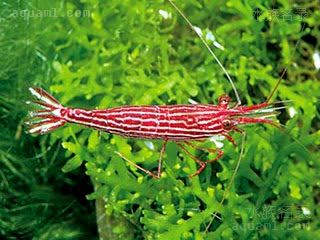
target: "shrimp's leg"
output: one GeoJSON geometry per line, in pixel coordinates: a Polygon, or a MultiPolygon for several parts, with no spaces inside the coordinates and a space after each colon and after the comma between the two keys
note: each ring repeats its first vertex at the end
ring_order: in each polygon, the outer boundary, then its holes
{"type": "Polygon", "coordinates": [[[221,158],[224,153],[222,150],[209,148],[198,146],[195,145],[188,141],[183,141],[185,144],[195,149],[198,149],[206,152],[213,153],[217,153],[217,155],[214,159],[207,161],[202,161],[197,158],[191,154],[181,142],[176,142],[179,147],[188,155],[200,165],[200,168],[193,174],[189,176],[191,178],[196,176],[202,172],[206,166],[206,165],[214,162],[221,158]]]}
{"type": "Polygon", "coordinates": [[[165,139],[161,149],[159,158],[158,163],[158,167],[157,174],[155,174],[148,170],[140,166],[132,161],[128,159],[120,153],[116,151],[115,153],[119,155],[119,156],[130,164],[144,172],[153,177],[158,179],[159,178],[161,177],[161,170],[163,154],[168,141],[169,140],[165,139]]]}

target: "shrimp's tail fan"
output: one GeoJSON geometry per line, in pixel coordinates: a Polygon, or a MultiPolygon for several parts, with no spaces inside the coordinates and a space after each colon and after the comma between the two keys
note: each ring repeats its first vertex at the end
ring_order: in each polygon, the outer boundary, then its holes
{"type": "Polygon", "coordinates": [[[33,134],[43,134],[54,130],[64,125],[67,121],[61,115],[61,110],[66,109],[63,105],[51,95],[41,88],[34,87],[28,89],[34,97],[35,96],[36,100],[28,101],[27,100],[27,104],[31,104],[41,108],[39,109],[33,110],[29,112],[30,117],[25,123],[27,127],[27,132],[33,134]]]}

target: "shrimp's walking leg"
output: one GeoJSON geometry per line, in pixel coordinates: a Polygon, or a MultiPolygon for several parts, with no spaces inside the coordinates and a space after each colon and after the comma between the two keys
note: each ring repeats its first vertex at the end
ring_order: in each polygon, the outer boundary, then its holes
{"type": "Polygon", "coordinates": [[[117,154],[123,159],[129,163],[130,164],[144,172],[153,177],[158,179],[159,178],[161,177],[161,170],[163,154],[168,141],[169,140],[165,139],[160,152],[160,156],[158,162],[158,167],[157,174],[155,174],[148,170],[140,166],[132,161],[128,159],[120,153],[118,152],[114,152],[117,154]]]}
{"type": "Polygon", "coordinates": [[[221,158],[224,153],[222,150],[209,148],[198,146],[195,145],[188,141],[183,141],[185,144],[195,149],[198,149],[206,152],[213,153],[217,153],[217,155],[214,159],[207,161],[202,161],[197,158],[190,153],[181,142],[176,142],[179,147],[188,155],[200,165],[200,168],[193,174],[189,176],[191,178],[196,176],[202,172],[206,166],[206,165],[214,162],[221,158]]]}

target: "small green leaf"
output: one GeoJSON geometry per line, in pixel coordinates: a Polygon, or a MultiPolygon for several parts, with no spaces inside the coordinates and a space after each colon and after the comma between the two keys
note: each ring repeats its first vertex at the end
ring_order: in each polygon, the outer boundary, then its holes
{"type": "Polygon", "coordinates": [[[74,156],[74,157],[68,160],[67,163],[63,166],[62,171],[65,172],[69,172],[77,168],[81,165],[83,161],[78,157],[80,156],[74,156]]]}
{"type": "Polygon", "coordinates": [[[63,142],[62,145],[62,147],[73,153],[76,153],[76,145],[74,143],[70,142],[63,142]]]}
{"type": "Polygon", "coordinates": [[[292,182],[289,184],[290,194],[291,196],[296,199],[301,199],[302,197],[300,190],[301,190],[300,188],[296,183],[292,182]]]}
{"type": "Polygon", "coordinates": [[[99,137],[97,132],[96,131],[92,131],[89,137],[88,142],[88,146],[89,150],[94,150],[99,143],[99,137]]]}

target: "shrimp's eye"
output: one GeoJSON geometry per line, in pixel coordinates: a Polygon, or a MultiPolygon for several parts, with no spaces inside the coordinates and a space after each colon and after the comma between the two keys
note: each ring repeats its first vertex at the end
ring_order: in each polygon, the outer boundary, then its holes
{"type": "Polygon", "coordinates": [[[229,119],[225,120],[222,122],[222,124],[224,129],[228,131],[233,129],[234,125],[232,124],[231,120],[227,120],[229,119]]]}
{"type": "Polygon", "coordinates": [[[227,107],[231,100],[231,99],[227,94],[223,94],[225,95],[220,96],[218,100],[219,105],[222,106],[227,107]]]}

